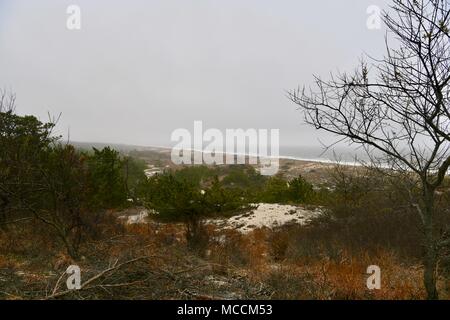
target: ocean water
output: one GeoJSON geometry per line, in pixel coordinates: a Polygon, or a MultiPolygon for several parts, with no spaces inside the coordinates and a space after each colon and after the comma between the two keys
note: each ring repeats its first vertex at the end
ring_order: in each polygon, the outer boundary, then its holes
{"type": "Polygon", "coordinates": [[[321,146],[280,146],[280,150],[279,152],[281,158],[289,158],[303,160],[309,160],[327,162],[331,162],[354,163],[360,161],[368,161],[369,158],[365,150],[361,149],[346,147],[339,147],[331,148],[327,150],[321,146]]]}
{"type": "MultiPolygon", "coordinates": [[[[281,145],[279,148],[278,158],[299,160],[325,162],[330,163],[355,164],[363,162],[369,162],[370,159],[365,151],[361,148],[337,147],[326,149],[320,146],[285,146],[281,145]]],[[[250,156],[257,156],[259,155],[248,151],[250,150],[247,146],[245,154],[239,153],[234,153],[236,154],[250,156]]],[[[197,152],[201,153],[203,150],[188,149],[193,154],[197,152]]],[[[268,157],[273,157],[272,150],[268,149],[268,157]]],[[[226,154],[226,152],[218,151],[219,154],[226,154]]],[[[163,149],[171,149],[166,147],[163,149]]]]}

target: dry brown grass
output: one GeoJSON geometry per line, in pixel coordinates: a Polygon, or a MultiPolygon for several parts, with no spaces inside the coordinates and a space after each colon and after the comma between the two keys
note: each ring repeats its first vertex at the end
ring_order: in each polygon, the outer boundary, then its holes
{"type": "MultiPolygon", "coordinates": [[[[422,283],[422,269],[417,261],[406,259],[387,249],[360,251],[319,249],[314,245],[315,253],[291,255],[297,245],[288,231],[258,229],[245,235],[233,230],[217,230],[209,225],[207,250],[204,256],[189,251],[184,236],[184,226],[180,224],[149,223],[128,226],[118,235],[111,226],[101,239],[91,240],[83,245],[81,261],[73,261],[64,252],[64,248],[55,246],[50,236],[43,237],[25,226],[17,229],[14,243],[10,240],[11,233],[0,233],[0,279],[2,283],[0,299],[34,299],[45,298],[53,289],[62,272],[71,264],[77,264],[82,268],[83,280],[96,275],[116,261],[123,262],[141,257],[152,257],[126,266],[96,281],[92,287],[63,297],[73,299],[195,299],[215,298],[220,299],[387,299],[424,299],[425,295],[422,283]],[[380,290],[368,290],[366,286],[366,270],[369,265],[380,265],[382,286],[380,290]]],[[[445,288],[448,283],[442,278],[439,283],[442,299],[450,299],[445,288]]]]}
{"type": "MultiPolygon", "coordinates": [[[[426,297],[422,282],[422,268],[417,261],[408,263],[404,259],[399,257],[392,251],[380,249],[370,253],[352,253],[342,250],[336,255],[328,256],[325,251],[316,253],[315,257],[286,257],[289,245],[286,233],[275,232],[267,229],[259,229],[247,235],[242,235],[234,231],[220,232],[226,235],[225,240],[220,245],[214,244],[210,259],[221,264],[228,264],[232,268],[237,268],[255,283],[264,283],[271,292],[270,297],[277,299],[422,299],[426,297]],[[381,269],[381,290],[369,290],[366,285],[368,275],[366,271],[369,265],[378,265],[381,269]],[[242,262],[236,265],[235,260],[242,262]]],[[[445,288],[448,284],[445,278],[441,277],[439,283],[442,299],[450,298],[445,288]]]]}

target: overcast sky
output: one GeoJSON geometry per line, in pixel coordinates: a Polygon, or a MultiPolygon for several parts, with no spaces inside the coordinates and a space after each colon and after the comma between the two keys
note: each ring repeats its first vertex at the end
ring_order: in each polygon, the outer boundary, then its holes
{"type": "Polygon", "coordinates": [[[294,0],[151,0],[145,1],[79,0],[0,0],[0,86],[16,93],[19,114],[35,114],[45,121],[49,114],[62,115],[57,129],[65,136],[70,128],[70,138],[75,141],[110,142],[143,145],[170,145],[170,134],[175,128],[193,129],[193,120],[202,120],[205,128],[280,128],[281,145],[316,145],[321,134],[303,124],[301,114],[285,95],[286,90],[311,84],[313,74],[325,76],[331,71],[353,69],[364,52],[378,57],[383,53],[385,29],[369,30],[366,25],[368,15],[366,11],[370,5],[386,6],[385,0],[322,0],[318,1],[294,0]],[[66,29],[67,7],[73,3],[81,8],[81,30],[66,29]]]}

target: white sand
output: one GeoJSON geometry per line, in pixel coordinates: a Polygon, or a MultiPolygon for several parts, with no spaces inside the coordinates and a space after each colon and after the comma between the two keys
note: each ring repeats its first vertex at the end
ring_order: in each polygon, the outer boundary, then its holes
{"type": "MultiPolygon", "coordinates": [[[[247,233],[255,229],[265,227],[272,228],[290,223],[303,225],[309,222],[313,218],[318,216],[322,213],[319,209],[313,210],[308,210],[298,206],[275,204],[260,203],[255,205],[257,208],[248,212],[228,218],[218,219],[210,219],[205,222],[212,224],[223,229],[235,229],[243,233],[247,233]]],[[[126,210],[123,215],[117,216],[127,224],[144,224],[149,222],[149,211],[143,208],[126,210]]]]}
{"type": "Polygon", "coordinates": [[[148,220],[147,219],[149,215],[149,212],[145,209],[141,209],[138,214],[122,215],[118,216],[118,219],[123,220],[124,220],[126,224],[144,224],[148,223],[148,220]]]}
{"type": "Polygon", "coordinates": [[[321,214],[320,210],[309,210],[299,207],[290,205],[272,204],[260,203],[256,209],[249,212],[226,219],[208,220],[208,223],[214,224],[220,228],[229,229],[235,229],[243,233],[247,233],[255,229],[263,227],[272,228],[284,225],[288,223],[292,223],[304,225],[313,218],[321,214]]]}

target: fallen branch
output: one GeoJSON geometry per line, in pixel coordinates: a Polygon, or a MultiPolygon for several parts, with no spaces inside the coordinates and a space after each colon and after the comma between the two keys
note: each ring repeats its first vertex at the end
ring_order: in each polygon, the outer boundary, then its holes
{"type": "MultiPolygon", "coordinates": [[[[51,295],[47,296],[44,300],[47,300],[57,298],[66,295],[75,291],[79,291],[84,290],[91,289],[95,287],[99,287],[114,286],[114,285],[88,286],[92,283],[100,278],[117,270],[126,265],[139,261],[148,259],[155,258],[155,256],[144,256],[135,258],[125,262],[119,264],[117,259],[114,264],[110,267],[104,270],[82,283],[81,288],[77,290],[67,290],[59,292],[56,292],[57,289],[62,276],[59,278],[51,295]]],[[[126,283],[121,285],[127,285],[126,283]]]]}
{"type": "Polygon", "coordinates": [[[14,220],[1,222],[0,225],[5,225],[14,224],[19,222],[26,221],[33,219],[35,217],[24,217],[26,218],[22,218],[14,220]]]}
{"type": "Polygon", "coordinates": [[[60,282],[66,273],[65,271],[63,272],[62,272],[56,283],[52,292],[52,295],[55,295],[59,287],[60,282]]]}

